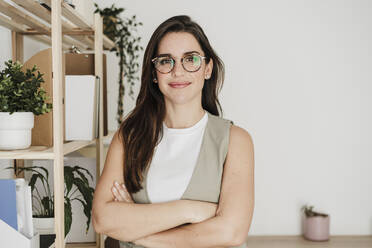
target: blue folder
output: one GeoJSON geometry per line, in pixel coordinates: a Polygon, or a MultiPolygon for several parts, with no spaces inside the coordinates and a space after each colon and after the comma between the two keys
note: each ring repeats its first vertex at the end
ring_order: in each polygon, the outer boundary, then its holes
{"type": "Polygon", "coordinates": [[[18,231],[17,220],[16,194],[16,188],[15,181],[12,179],[0,179],[0,219],[2,220],[12,227],[16,230],[18,231]]]}

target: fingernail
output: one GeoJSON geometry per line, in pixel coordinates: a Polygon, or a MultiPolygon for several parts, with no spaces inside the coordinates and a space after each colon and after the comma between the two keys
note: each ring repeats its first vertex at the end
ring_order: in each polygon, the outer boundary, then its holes
{"type": "Polygon", "coordinates": [[[117,186],[119,186],[119,183],[116,181],[113,183],[117,186]]]}

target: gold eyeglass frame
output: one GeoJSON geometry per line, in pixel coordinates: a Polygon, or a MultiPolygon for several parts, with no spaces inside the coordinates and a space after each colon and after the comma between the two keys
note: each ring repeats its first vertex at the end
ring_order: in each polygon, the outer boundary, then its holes
{"type": "MultiPolygon", "coordinates": [[[[172,56],[159,56],[161,57],[156,57],[152,59],[151,60],[151,61],[154,65],[155,68],[159,73],[166,74],[170,73],[174,68],[176,61],[172,56]],[[173,64],[172,67],[169,72],[162,72],[157,69],[155,65],[157,59],[161,58],[162,57],[169,57],[173,60],[173,64]]],[[[201,58],[201,60],[204,60],[208,57],[202,56],[199,54],[187,54],[181,58],[181,63],[184,70],[188,72],[196,72],[201,69],[202,63],[200,65],[198,69],[194,71],[190,71],[186,69],[183,63],[184,57],[192,55],[197,56],[201,58]]]]}

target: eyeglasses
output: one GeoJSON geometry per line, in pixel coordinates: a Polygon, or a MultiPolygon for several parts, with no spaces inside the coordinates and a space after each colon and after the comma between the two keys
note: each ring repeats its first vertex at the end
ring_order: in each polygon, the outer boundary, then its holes
{"type": "MultiPolygon", "coordinates": [[[[181,63],[184,69],[189,72],[195,72],[199,70],[202,64],[202,60],[207,58],[198,54],[189,54],[181,58],[181,63]]],[[[161,73],[165,74],[171,72],[173,69],[175,64],[175,60],[170,56],[159,56],[161,57],[156,57],[151,60],[154,63],[155,69],[161,73]]]]}

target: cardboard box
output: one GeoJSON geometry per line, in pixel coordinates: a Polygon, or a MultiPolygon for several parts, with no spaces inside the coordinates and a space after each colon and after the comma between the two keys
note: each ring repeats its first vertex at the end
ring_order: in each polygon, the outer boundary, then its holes
{"type": "MultiPolygon", "coordinates": [[[[24,68],[32,68],[35,64],[43,75],[44,83],[41,83],[41,87],[45,89],[50,100],[47,102],[53,103],[53,92],[52,69],[52,49],[48,48],[37,53],[24,63],[24,68]]],[[[49,147],[53,146],[53,109],[51,112],[41,115],[35,116],[34,128],[32,130],[32,137],[31,146],[45,146],[49,147]]],[[[62,74],[64,74],[65,68],[65,57],[62,53],[62,74]]],[[[65,110],[64,105],[64,100],[62,99],[62,103],[63,115],[62,123],[64,123],[65,110]]],[[[62,76],[62,89],[63,87],[62,97],[64,99],[64,76],[62,76]]],[[[63,130],[63,138],[64,136],[64,127],[63,130]]],[[[66,143],[64,138],[64,143],[66,143]]]]}

